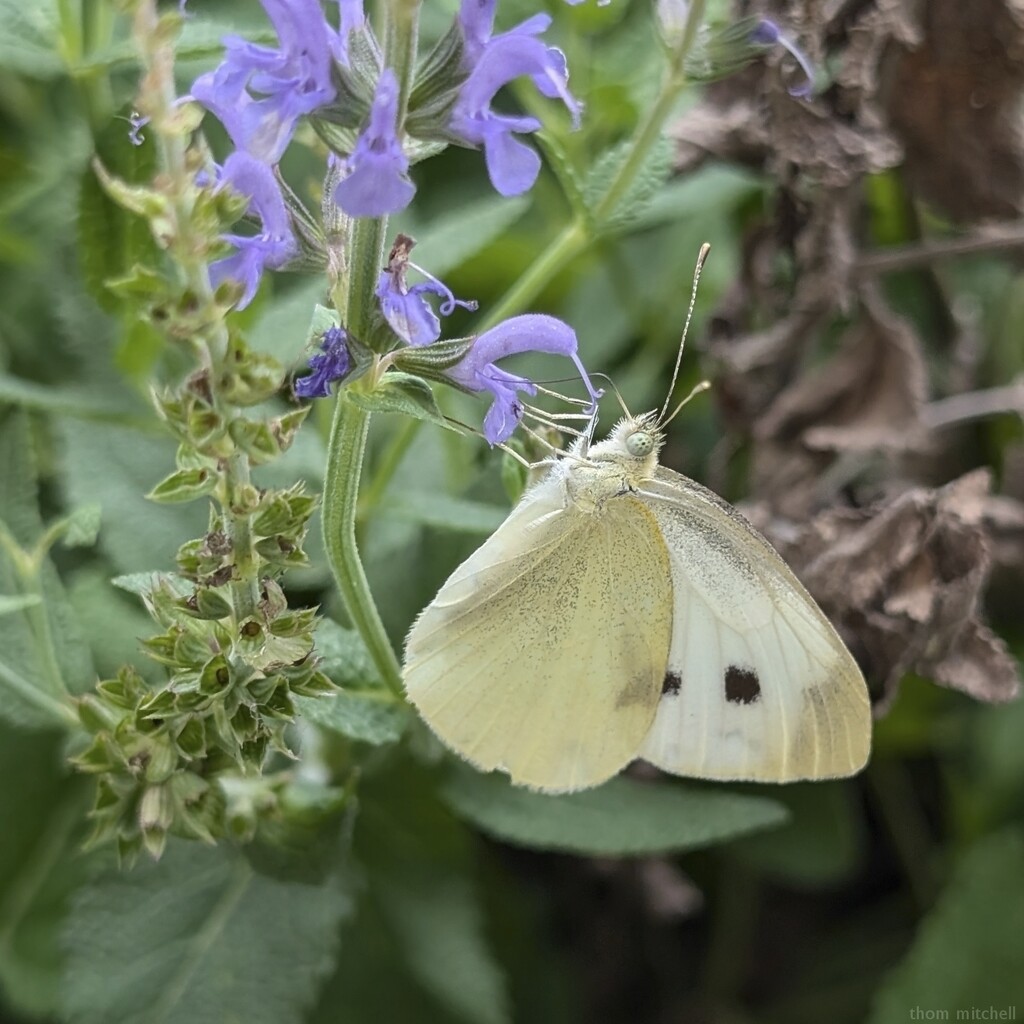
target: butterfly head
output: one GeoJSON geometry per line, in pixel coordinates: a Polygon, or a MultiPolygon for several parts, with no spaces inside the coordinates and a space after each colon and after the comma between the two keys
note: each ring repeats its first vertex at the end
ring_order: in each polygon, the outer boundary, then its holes
{"type": "Polygon", "coordinates": [[[640,464],[656,461],[659,452],[664,442],[664,434],[659,423],[657,414],[652,412],[633,417],[625,417],[616,425],[607,441],[616,448],[620,454],[640,464]]]}

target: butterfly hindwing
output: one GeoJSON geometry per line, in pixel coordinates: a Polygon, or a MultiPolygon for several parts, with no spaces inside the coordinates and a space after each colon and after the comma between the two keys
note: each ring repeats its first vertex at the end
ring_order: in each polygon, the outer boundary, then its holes
{"type": "Polygon", "coordinates": [[[407,640],[405,680],[408,697],[445,744],[483,769],[503,768],[517,783],[552,792],[586,788],[611,777],[636,756],[658,707],[671,633],[672,599],[668,554],[652,513],[632,496],[610,502],[599,513],[583,513],[566,502],[561,482],[549,478],[530,491],[492,537],[456,570],[414,625],[407,640]]]}
{"type": "Polygon", "coordinates": [[[639,755],[666,771],[705,778],[780,782],[851,775],[863,766],[868,756],[871,728],[870,707],[865,683],[857,665],[826,618],[772,547],[730,506],[704,487],[660,466],[654,479],[644,484],[640,496],[657,521],[669,552],[674,594],[673,635],[663,693],[653,725],[639,755]]]}

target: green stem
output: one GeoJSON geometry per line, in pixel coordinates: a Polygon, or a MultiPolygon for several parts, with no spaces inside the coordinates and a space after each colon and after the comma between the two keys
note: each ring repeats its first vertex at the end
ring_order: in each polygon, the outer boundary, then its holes
{"type": "Polygon", "coordinates": [[[600,232],[603,224],[615,211],[642,168],[652,147],[656,144],[686,82],[683,66],[704,15],[705,0],[695,0],[690,6],[686,26],[680,43],[673,54],[656,100],[635,132],[629,155],[619,168],[608,188],[591,213],[592,229],[579,219],[570,222],[549,244],[542,254],[492,308],[479,326],[481,332],[528,307],[556,273],[584,250],[592,240],[592,234],[600,232]]]}
{"type": "Polygon", "coordinates": [[[72,708],[34,685],[0,660],[0,680],[6,684],[28,703],[52,717],[63,726],[81,727],[77,716],[72,708]]]}
{"type": "Polygon", "coordinates": [[[231,582],[232,603],[237,623],[255,615],[259,599],[259,571],[257,554],[255,550],[250,516],[233,512],[230,508],[250,486],[250,469],[248,460],[244,453],[236,450],[229,459],[224,473],[230,485],[237,489],[228,494],[226,504],[229,513],[230,535],[236,572],[231,582]]]}
{"type": "MultiPolygon", "coordinates": [[[[202,309],[207,312],[201,345],[196,348],[207,365],[217,369],[228,356],[230,340],[226,324],[218,312],[205,257],[205,239],[195,226],[195,193],[185,137],[175,131],[161,130],[166,119],[171,117],[178,101],[174,76],[174,50],[159,28],[160,17],[154,0],[143,0],[136,13],[135,35],[147,74],[145,95],[153,121],[162,166],[171,183],[170,194],[174,244],[173,251],[183,281],[202,309]]],[[[259,591],[259,565],[253,542],[252,515],[238,510],[240,500],[250,488],[250,464],[247,454],[236,449],[224,463],[222,498],[234,555],[235,574],[231,587],[236,622],[251,617],[257,610],[259,591]]],[[[234,413],[215,388],[218,373],[210,374],[213,403],[227,421],[234,413]]]]}
{"type": "Polygon", "coordinates": [[[356,522],[360,477],[369,425],[369,414],[348,401],[343,394],[337,398],[329,443],[322,512],[323,531],[328,560],[351,621],[366,645],[384,683],[398,696],[402,695],[401,670],[375,604],[359,555],[356,539],[356,522]]]}
{"type": "Polygon", "coordinates": [[[505,319],[526,309],[548,283],[553,275],[586,247],[589,239],[585,226],[580,221],[574,221],[565,226],[529,268],[490,309],[477,328],[477,333],[483,332],[505,319]]]}

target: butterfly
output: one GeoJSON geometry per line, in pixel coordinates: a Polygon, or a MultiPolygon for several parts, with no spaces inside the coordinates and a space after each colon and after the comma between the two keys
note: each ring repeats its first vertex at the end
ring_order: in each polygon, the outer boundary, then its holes
{"type": "Polygon", "coordinates": [[[553,794],[597,786],[638,757],[670,773],[707,779],[782,782],[849,776],[865,766],[870,748],[871,714],[866,681],[833,626],[774,549],[736,510],[713,492],[658,463],[667,421],[662,411],[623,418],[604,441],[591,445],[587,433],[556,457],[492,536],[452,574],[413,625],[406,642],[404,680],[408,698],[443,743],[482,770],[502,769],[516,783],[553,794]]]}

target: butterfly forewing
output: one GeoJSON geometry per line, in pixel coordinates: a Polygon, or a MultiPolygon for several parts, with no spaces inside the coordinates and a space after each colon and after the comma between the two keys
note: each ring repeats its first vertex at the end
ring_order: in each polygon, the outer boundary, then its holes
{"type": "Polygon", "coordinates": [[[660,700],[672,628],[672,594],[668,553],[653,515],[639,500],[627,496],[607,503],[599,513],[583,513],[567,504],[560,482],[550,479],[533,488],[491,538],[458,568],[414,625],[407,640],[405,682],[409,698],[436,734],[457,752],[483,769],[503,768],[518,783],[555,793],[593,786],[616,774],[638,754],[660,700]]]}
{"type": "Polygon", "coordinates": [[[869,698],[862,675],[834,629],[776,552],[737,512],[710,491],[661,466],[653,479],[642,487],[641,498],[656,520],[669,552],[674,593],[673,634],[662,698],[652,727],[638,755],[671,773],[723,780],[789,781],[844,776],[862,769],[868,755],[871,726],[869,698]]]}

